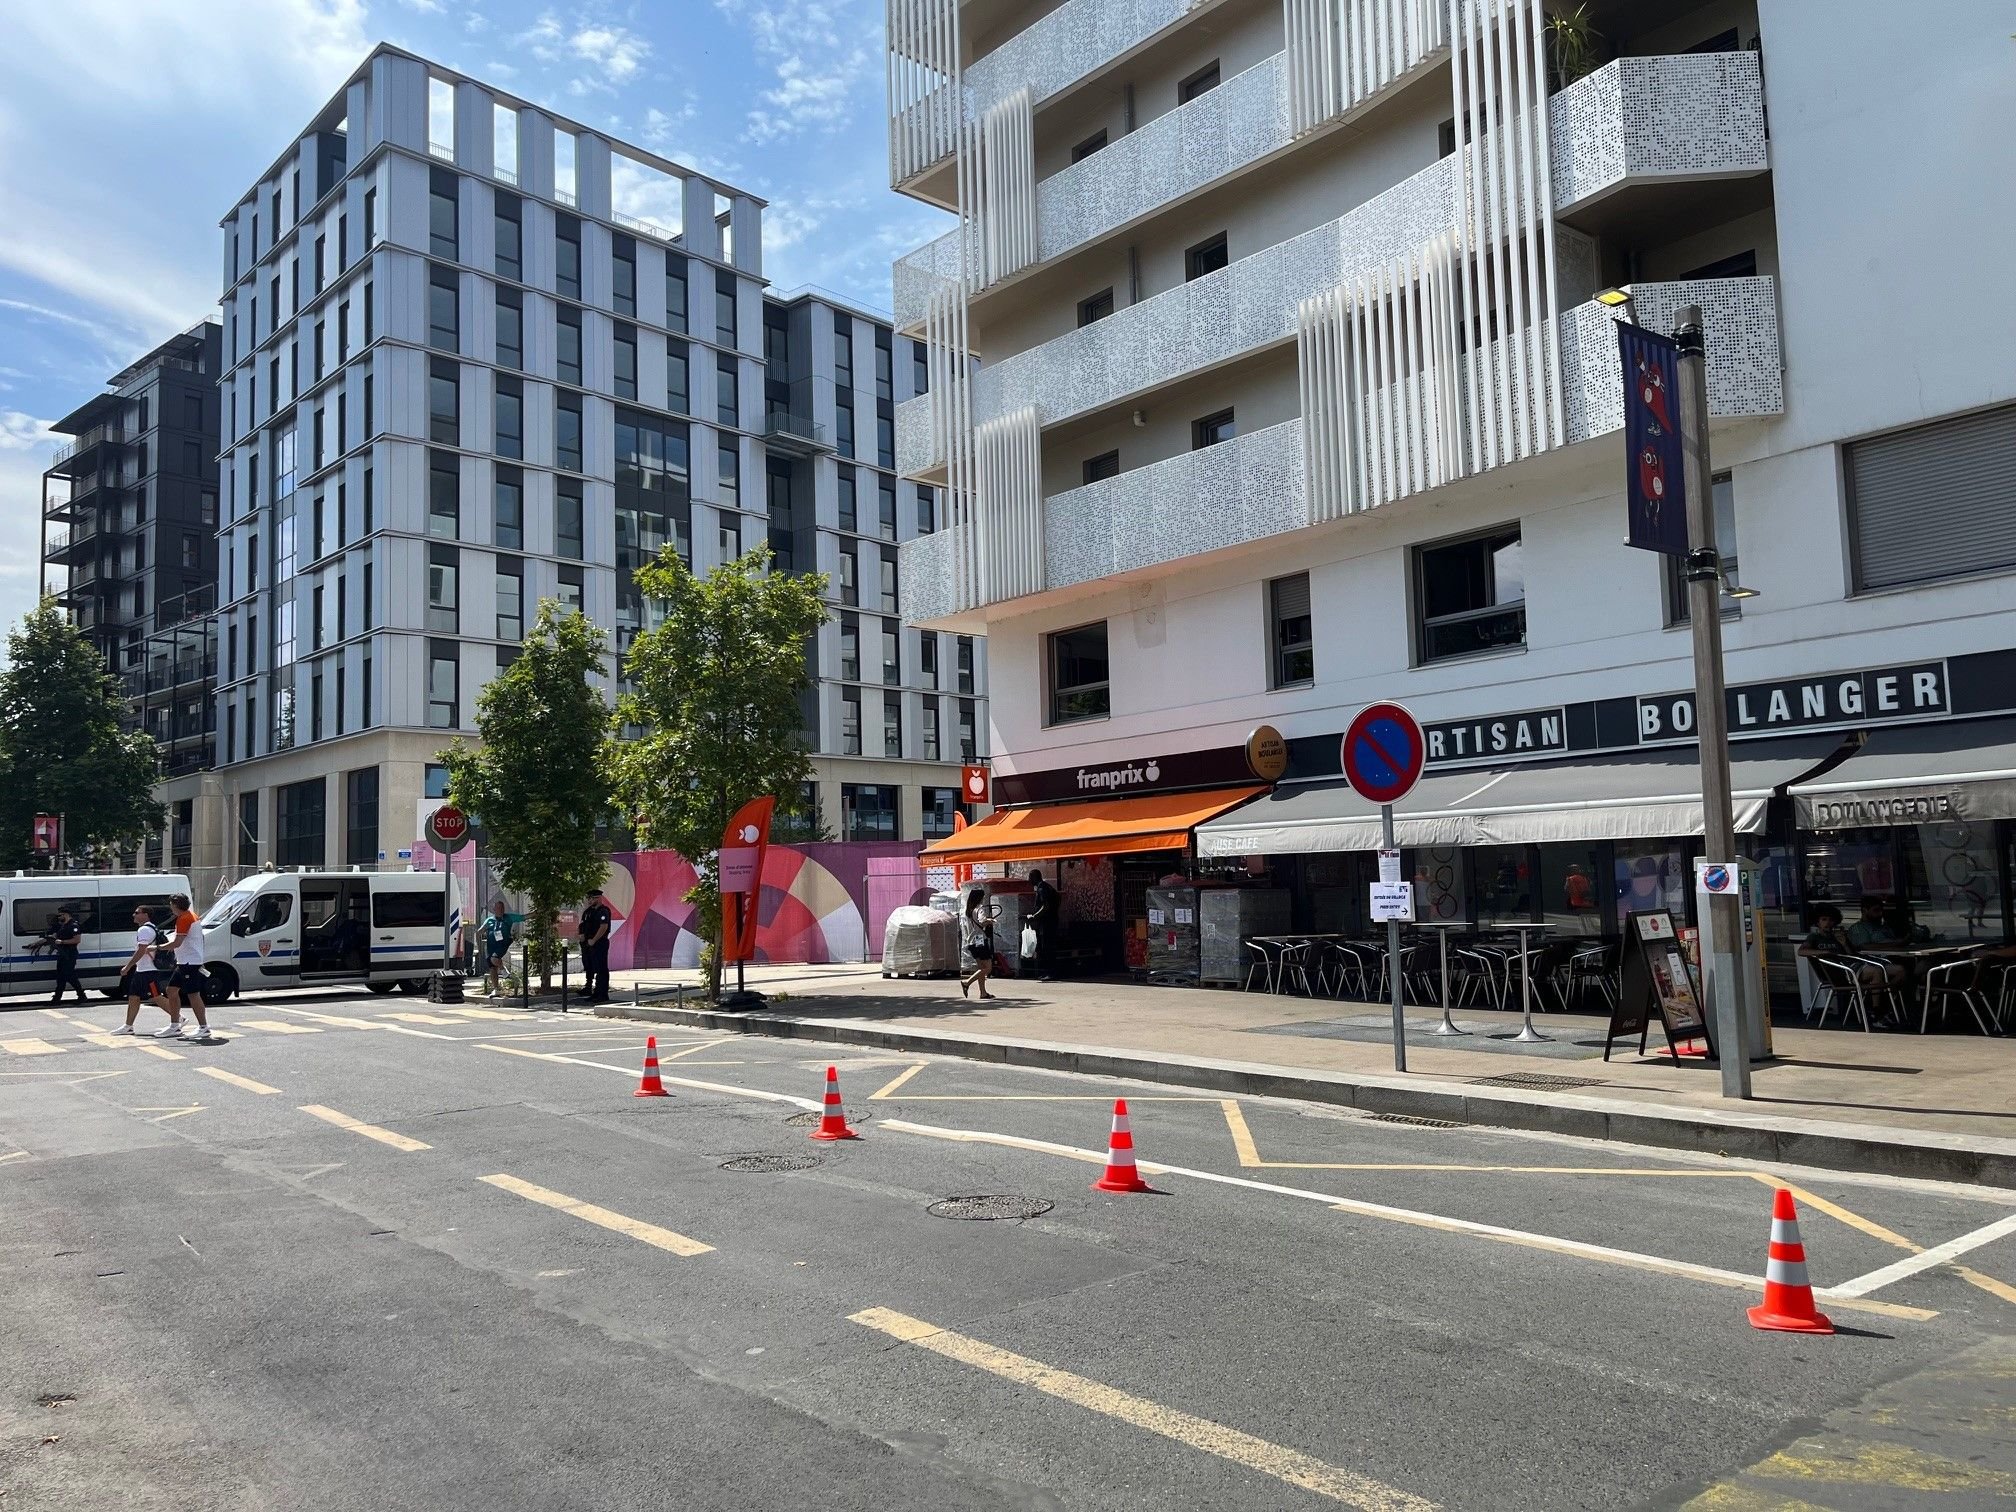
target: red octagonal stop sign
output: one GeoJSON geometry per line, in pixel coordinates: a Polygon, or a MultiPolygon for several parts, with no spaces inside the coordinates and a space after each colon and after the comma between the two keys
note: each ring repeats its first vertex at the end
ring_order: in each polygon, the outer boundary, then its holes
{"type": "Polygon", "coordinates": [[[452,805],[444,804],[429,817],[426,825],[427,837],[435,847],[447,852],[454,852],[470,839],[470,822],[466,813],[452,805]]]}

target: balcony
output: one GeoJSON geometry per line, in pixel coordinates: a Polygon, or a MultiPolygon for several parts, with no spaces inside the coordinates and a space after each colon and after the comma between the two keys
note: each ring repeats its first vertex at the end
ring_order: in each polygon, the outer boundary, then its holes
{"type": "Polygon", "coordinates": [[[786,408],[772,407],[766,410],[764,438],[770,449],[790,456],[811,457],[832,449],[825,427],[818,425],[808,417],[796,414],[786,408]]]}
{"type": "Polygon", "coordinates": [[[123,427],[115,422],[91,427],[57,450],[52,457],[49,471],[72,476],[100,447],[124,443],[123,427]]]}
{"type": "MultiPolygon", "coordinates": [[[[1045,592],[1052,592],[1309,528],[1303,457],[1303,422],[1300,418],[1044,499],[1042,505],[1045,592]]],[[[1636,285],[1632,291],[1639,319],[1653,328],[1670,328],[1681,305],[1701,305],[1708,348],[1709,408],[1714,419],[1736,421],[1783,413],[1781,362],[1774,280],[1753,278],[1636,285]]],[[[1576,306],[1557,317],[1567,446],[1606,438],[1622,429],[1622,375],[1613,313],[1594,302],[1576,306]]],[[[901,560],[904,619],[941,628],[975,629],[987,606],[959,603],[961,526],[905,544],[901,560]]],[[[1497,470],[1508,489],[1539,480],[1550,463],[1542,455],[1497,470]]],[[[1410,508],[1414,500],[1402,499],[1384,508],[1410,508]]]]}

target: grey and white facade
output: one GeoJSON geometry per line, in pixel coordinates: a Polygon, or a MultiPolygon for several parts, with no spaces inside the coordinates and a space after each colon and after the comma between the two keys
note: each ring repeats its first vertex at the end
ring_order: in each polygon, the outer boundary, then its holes
{"type": "MultiPolygon", "coordinates": [[[[224,256],[218,743],[238,865],[376,864],[411,846],[422,802],[441,793],[436,753],[456,735],[472,735],[478,692],[513,655],[542,598],[577,606],[610,631],[619,656],[651,611],[630,584],[633,569],[670,541],[702,572],[772,532],[761,200],[390,46],[381,46],[222,221],[224,256]]],[[[838,559],[809,474],[835,468],[815,446],[807,467],[804,566],[838,559]]],[[[860,321],[856,384],[870,445],[876,435],[872,322],[860,321]]],[[[920,791],[928,774],[907,753],[900,770],[879,764],[868,780],[920,791]]],[[[822,809],[836,828],[846,779],[822,760],[822,809]]],[[[820,750],[839,744],[822,724],[820,750]]]]}
{"type": "MultiPolygon", "coordinates": [[[[947,489],[947,529],[904,548],[904,614],[919,626],[985,632],[991,645],[993,746],[1002,775],[1080,770],[1241,743],[1261,723],[1288,737],[1292,780],[1336,781],[1336,737],[1365,702],[1402,698],[1428,723],[1485,733],[1449,766],[1635,750],[1686,732],[1632,724],[1639,704],[1692,686],[1688,635],[1670,561],[1624,548],[1622,389],[1609,289],[1628,291],[1637,321],[1667,331],[1683,304],[1704,311],[1721,550],[1757,598],[1725,606],[1730,683],[1865,679],[1871,690],[1901,667],[1941,664],[1939,699],[1773,723],[1760,690],[1755,727],[1831,731],[2015,711],[2016,613],[2016,387],[2003,251],[2016,229],[2016,146],[1967,125],[2016,113],[2004,6],[1956,0],[1929,31],[1914,8],[1876,0],[1590,0],[1601,55],[1580,66],[1554,54],[1544,0],[1072,0],[1013,7],[978,0],[890,0],[891,183],[961,217],[956,230],[895,264],[897,331],[929,342],[930,391],[897,411],[903,474],[947,489]],[[1490,744],[1534,710],[1562,715],[1551,750],[1490,744]]],[[[2005,921],[2009,816],[1987,811],[1968,852],[2005,921]]],[[[1786,864],[1814,878],[1857,843],[1829,833],[1786,864]]],[[[1985,750],[2016,733],[1976,719],[1948,735],[1985,750]]],[[[1258,841],[1223,836],[1200,853],[1252,854],[1258,841]]]]}

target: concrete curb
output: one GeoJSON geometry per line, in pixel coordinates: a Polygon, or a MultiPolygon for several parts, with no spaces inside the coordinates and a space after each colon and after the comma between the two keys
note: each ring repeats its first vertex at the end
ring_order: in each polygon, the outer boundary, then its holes
{"type": "Polygon", "coordinates": [[[595,1015],[709,1030],[895,1050],[1129,1079],[1234,1095],[1265,1095],[1491,1127],[1549,1132],[1635,1145],[1715,1154],[1739,1159],[2016,1188],[2016,1140],[1772,1116],[1734,1109],[1711,1115],[1651,1102],[1485,1087],[1433,1077],[1343,1073],[1172,1054],[1155,1056],[1120,1048],[902,1029],[855,1021],[633,1005],[619,1002],[597,1006],[595,1015]]]}

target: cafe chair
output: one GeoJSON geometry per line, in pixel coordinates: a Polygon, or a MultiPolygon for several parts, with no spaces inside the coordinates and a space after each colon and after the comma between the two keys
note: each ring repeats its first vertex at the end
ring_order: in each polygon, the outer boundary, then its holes
{"type": "Polygon", "coordinates": [[[1251,953],[1252,957],[1242,990],[1253,991],[1256,978],[1260,981],[1261,991],[1274,992],[1275,963],[1266,946],[1256,941],[1248,940],[1242,942],[1244,950],[1251,953]]]}
{"type": "Polygon", "coordinates": [[[1560,1012],[1570,1011],[1566,988],[1571,958],[1584,946],[1576,940],[1550,940],[1531,956],[1536,1008],[1545,1009],[1547,990],[1552,989],[1560,1012]]]}
{"type": "Polygon", "coordinates": [[[1818,1018],[1814,1027],[1824,1029],[1830,1012],[1840,1007],[1844,1026],[1848,1022],[1850,1010],[1861,1019],[1861,1026],[1865,1033],[1871,1030],[1858,963],[1832,956],[1806,957],[1816,977],[1818,1018]]]}
{"type": "Polygon", "coordinates": [[[1943,1028],[1948,1008],[1955,997],[1972,1013],[1980,1031],[1986,1036],[1999,1031],[1990,1027],[1994,1010],[1982,986],[1983,971],[1981,962],[1972,958],[1929,966],[1924,973],[1924,999],[1921,1011],[1921,1034],[1928,1031],[1930,1014],[1935,1003],[1940,1009],[1943,1028]]]}
{"type": "Polygon", "coordinates": [[[1605,1012],[1614,1010],[1618,999],[1617,969],[1620,946],[1612,942],[1578,950],[1572,955],[1567,968],[1567,989],[1578,1003],[1592,991],[1602,998],[1605,1012]]]}
{"type": "MultiPolygon", "coordinates": [[[[1374,967],[1369,963],[1367,949],[1351,941],[1332,941],[1339,972],[1339,996],[1349,993],[1350,1001],[1368,1001],[1374,967]]],[[[1375,955],[1372,960],[1380,959],[1375,955]]]]}
{"type": "Polygon", "coordinates": [[[1457,971],[1456,1004],[1465,1006],[1480,995],[1494,1008],[1503,1008],[1505,995],[1504,958],[1499,954],[1479,946],[1459,947],[1452,952],[1452,964],[1457,971]]]}
{"type": "Polygon", "coordinates": [[[1312,942],[1305,940],[1283,946],[1279,953],[1275,986],[1277,992],[1288,992],[1293,984],[1299,983],[1301,995],[1312,997],[1316,995],[1308,969],[1312,942]]]}

